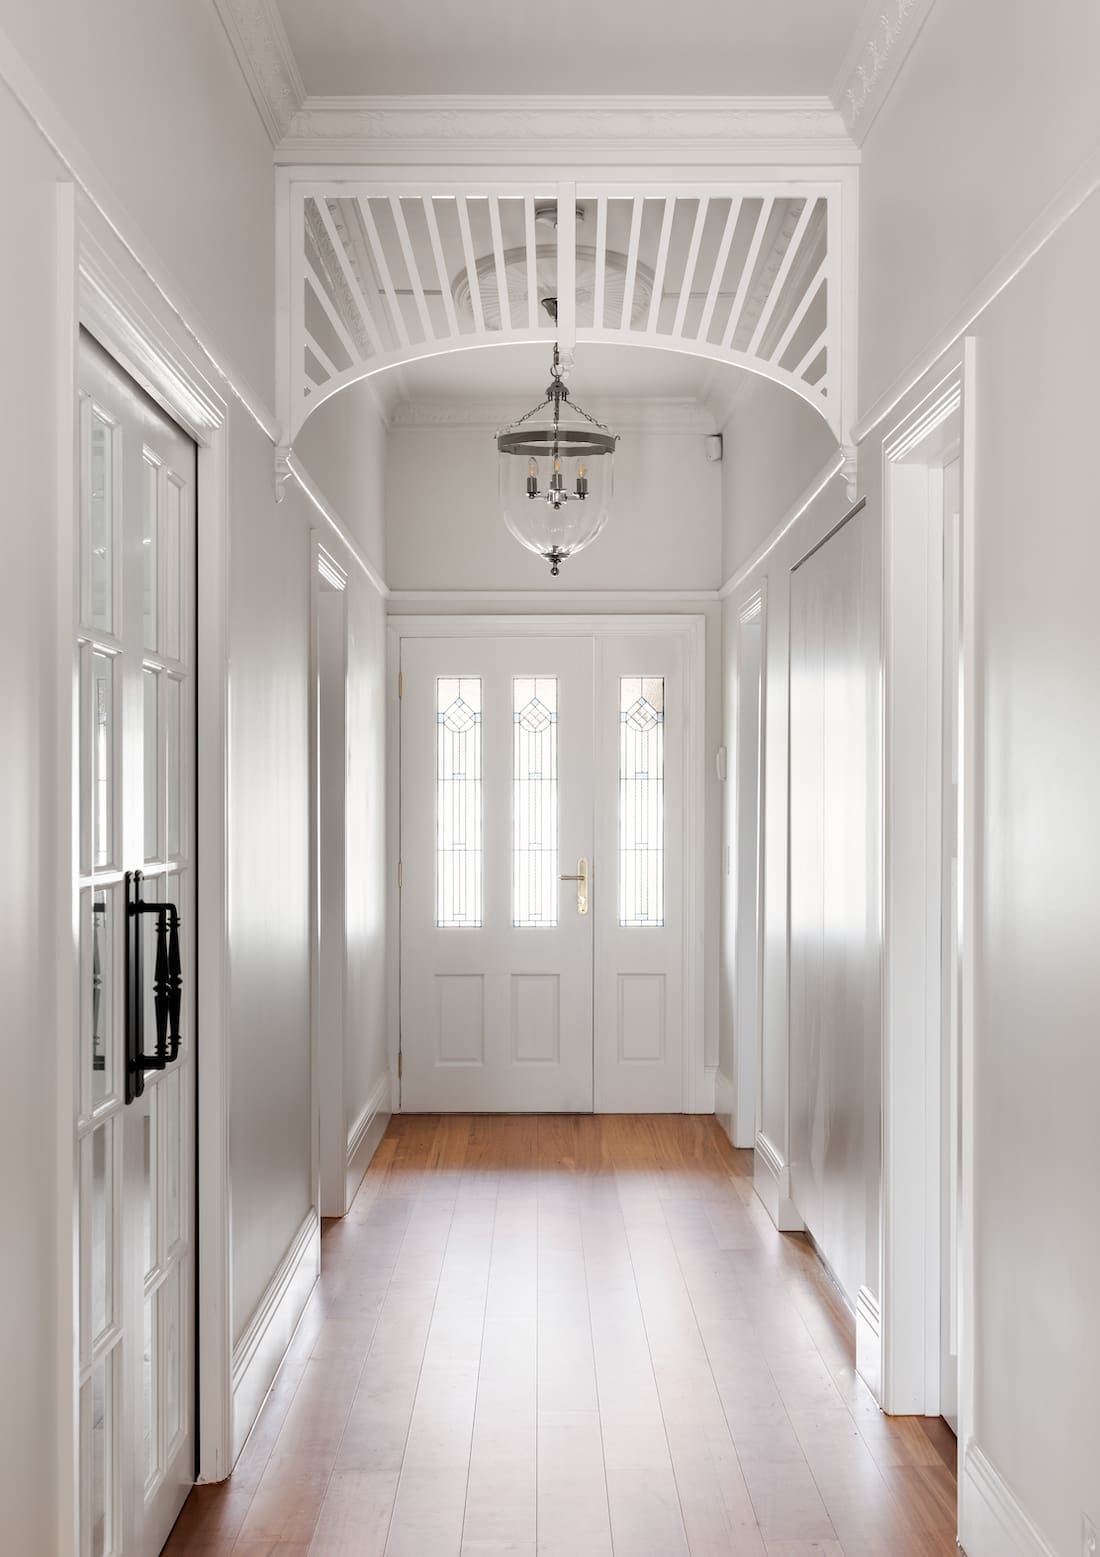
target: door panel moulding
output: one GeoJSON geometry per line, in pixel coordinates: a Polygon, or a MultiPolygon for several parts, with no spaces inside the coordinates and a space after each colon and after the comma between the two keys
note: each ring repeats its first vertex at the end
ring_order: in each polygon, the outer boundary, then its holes
{"type": "Polygon", "coordinates": [[[652,168],[623,183],[624,170],[568,183],[532,172],[486,177],[486,171],[323,168],[282,169],[278,175],[280,412],[285,444],[290,447],[309,415],[340,389],[409,362],[456,351],[508,344],[559,344],[568,361],[579,344],[622,344],[674,351],[753,371],[785,386],[817,410],[842,443],[854,403],[855,170],[845,168],[760,170],[736,182],[705,177],[654,180],[652,168]]]}

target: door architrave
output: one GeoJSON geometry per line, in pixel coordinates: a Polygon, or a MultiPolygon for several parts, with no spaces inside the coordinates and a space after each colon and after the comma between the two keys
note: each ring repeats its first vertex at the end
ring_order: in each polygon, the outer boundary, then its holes
{"type": "MultiPolygon", "coordinates": [[[[196,1047],[197,1134],[196,1315],[198,1479],[222,1480],[231,1470],[231,1239],[228,1170],[229,1072],[227,1043],[229,982],[228,909],[228,505],[229,405],[218,386],[219,373],[90,198],[74,184],[59,185],[57,355],[59,467],[59,531],[63,538],[58,620],[59,658],[66,739],[61,752],[71,771],[76,748],[71,713],[71,663],[77,612],[71,576],[80,508],[74,463],[78,336],[82,325],[197,445],[197,528],[201,565],[197,568],[196,687],[197,715],[196,805],[197,809],[196,890],[197,948],[196,1034],[201,1034],[201,1055],[196,1047]]],[[[58,1356],[74,1352],[76,1301],[72,1258],[76,1172],[71,1150],[75,1043],[57,1047],[57,1088],[59,1157],[58,1234],[59,1259],[58,1356]]],[[[75,797],[65,793],[58,818],[60,870],[66,871],[57,936],[64,1030],[74,1034],[79,1010],[72,976],[78,927],[72,899],[72,872],[79,841],[73,815],[75,797]]],[[[79,1437],[75,1365],[62,1381],[58,1418],[58,1486],[65,1501],[58,1528],[78,1547],[76,1480],[79,1437]]]]}

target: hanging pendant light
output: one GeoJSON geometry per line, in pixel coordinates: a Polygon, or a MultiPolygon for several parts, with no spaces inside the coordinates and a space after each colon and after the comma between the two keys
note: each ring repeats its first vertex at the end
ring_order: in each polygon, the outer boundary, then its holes
{"type": "Polygon", "coordinates": [[[521,544],[550,562],[552,576],[558,576],[562,562],[593,542],[607,523],[611,505],[614,452],[618,437],[571,400],[564,383],[559,351],[555,344],[550,384],[541,403],[497,434],[500,500],[506,526],[521,544]]]}

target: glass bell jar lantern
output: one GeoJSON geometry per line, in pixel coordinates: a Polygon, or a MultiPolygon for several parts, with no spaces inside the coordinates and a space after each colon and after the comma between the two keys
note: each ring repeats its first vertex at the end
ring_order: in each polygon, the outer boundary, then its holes
{"type": "Polygon", "coordinates": [[[558,576],[562,562],[590,545],[602,531],[609,517],[613,488],[613,462],[617,437],[571,399],[565,384],[558,346],[554,348],[551,382],[541,403],[497,434],[500,503],[507,528],[522,545],[550,563],[551,575],[558,576]]]}

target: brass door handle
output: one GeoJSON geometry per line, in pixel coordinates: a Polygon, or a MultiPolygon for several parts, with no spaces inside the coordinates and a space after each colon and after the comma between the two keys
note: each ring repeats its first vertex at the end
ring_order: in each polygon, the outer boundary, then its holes
{"type": "Polygon", "coordinates": [[[563,874],[558,878],[563,882],[577,882],[577,912],[583,915],[588,913],[588,881],[589,867],[587,858],[581,857],[578,862],[578,872],[574,874],[563,874]]]}

